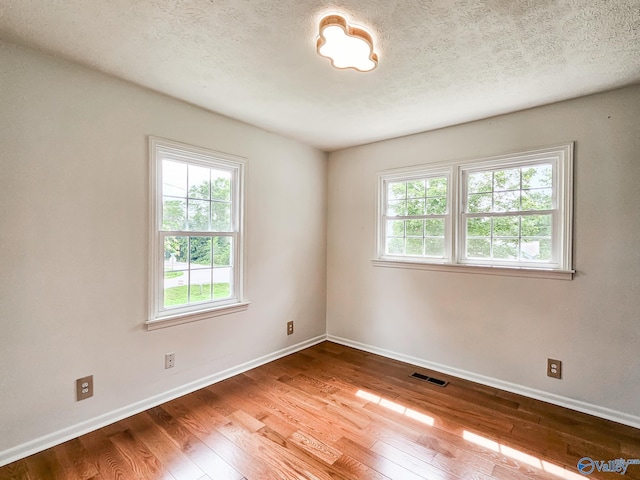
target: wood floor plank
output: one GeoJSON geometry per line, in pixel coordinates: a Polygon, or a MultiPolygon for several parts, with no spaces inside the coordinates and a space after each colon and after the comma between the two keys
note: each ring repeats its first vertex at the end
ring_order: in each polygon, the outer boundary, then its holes
{"type": "Polygon", "coordinates": [[[346,478],[335,474],[329,474],[330,469],[315,463],[315,468],[310,468],[314,463],[309,455],[301,454],[301,450],[289,449],[286,440],[278,438],[275,442],[272,435],[260,435],[245,429],[238,425],[231,423],[217,429],[233,443],[245,451],[251,451],[256,458],[261,460],[270,467],[270,471],[279,478],[288,479],[297,479],[316,478],[320,480],[328,480],[339,478],[346,480],[346,478]]]}
{"type": "Polygon", "coordinates": [[[79,480],[85,480],[94,478],[100,474],[95,465],[87,462],[87,453],[80,440],[76,438],[52,448],[56,454],[59,461],[68,473],[67,478],[75,478],[79,480]]]}
{"type": "Polygon", "coordinates": [[[123,422],[139,441],[148,449],[176,480],[198,480],[206,473],[196,465],[179,447],[175,442],[150,419],[148,415],[144,412],[123,421],[123,422]]]}
{"type": "Polygon", "coordinates": [[[558,477],[536,469],[529,467],[525,465],[518,469],[510,469],[500,465],[496,466],[492,474],[496,478],[502,480],[520,480],[524,479],[541,480],[558,480],[558,477]]]}
{"type": "Polygon", "coordinates": [[[57,479],[64,478],[65,474],[64,470],[60,464],[53,449],[49,449],[41,454],[31,456],[26,458],[26,465],[31,477],[38,479],[42,478],[57,479]]]}
{"type": "Polygon", "coordinates": [[[164,480],[177,480],[173,476],[145,446],[135,438],[132,432],[128,429],[119,433],[109,436],[109,440],[113,443],[127,463],[138,479],[156,478],[164,480]]]}
{"type": "MultiPolygon", "coordinates": [[[[279,478],[261,459],[248,453],[229,440],[216,429],[205,435],[197,434],[203,442],[222,459],[249,480],[259,480],[263,479],[268,480],[279,478]]],[[[212,476],[212,478],[218,479],[218,477],[212,476]]]]}
{"type": "Polygon", "coordinates": [[[373,469],[356,460],[349,455],[343,454],[333,465],[341,470],[349,479],[368,480],[382,480],[389,479],[389,477],[385,476],[373,469]]]}
{"type": "MultiPolygon", "coordinates": [[[[217,436],[216,427],[229,422],[226,418],[220,417],[217,411],[209,410],[208,406],[191,396],[194,403],[189,415],[182,417],[178,416],[174,417],[169,413],[177,409],[178,413],[184,413],[184,409],[180,407],[180,402],[174,401],[164,405],[162,409],[147,412],[155,423],[168,435],[181,451],[185,453],[200,469],[213,478],[224,480],[236,480],[242,476],[235,465],[225,460],[212,445],[211,438],[217,436]],[[186,417],[189,421],[184,421],[186,417]]],[[[224,450],[226,446],[223,442],[220,448],[224,450]]],[[[233,459],[238,458],[231,455],[233,459]]],[[[239,458],[244,459],[241,454],[239,458]]]]}
{"type": "Polygon", "coordinates": [[[114,445],[106,436],[102,430],[98,430],[78,438],[87,452],[87,460],[95,465],[100,474],[104,480],[125,480],[138,478],[114,445]]]}
{"type": "Polygon", "coordinates": [[[390,454],[390,458],[343,437],[335,446],[348,455],[363,464],[385,476],[393,479],[414,480],[422,480],[426,478],[437,480],[443,479],[452,480],[458,480],[452,476],[448,476],[443,472],[437,472],[431,477],[421,476],[411,471],[412,464],[395,463],[399,460],[390,454]]]}
{"type": "MultiPolygon", "coordinates": [[[[0,480],[138,480],[271,480],[314,479],[318,480],[527,479],[560,479],[577,480],[588,478],[577,472],[577,461],[584,456],[599,461],[640,458],[640,430],[581,413],[333,343],[323,342],[62,444],[0,468],[0,480]],[[415,371],[450,382],[444,389],[411,378],[409,374],[415,371]]],[[[640,465],[631,465],[624,478],[640,480],[640,465]]],[[[588,479],[607,480],[616,474],[595,472],[588,479]]]]}
{"type": "Polygon", "coordinates": [[[1,468],[0,469],[0,480],[32,480],[32,478],[28,471],[25,458],[9,464],[1,468]]]}
{"type": "Polygon", "coordinates": [[[414,454],[410,454],[405,451],[387,443],[382,441],[377,441],[371,449],[371,451],[389,460],[419,476],[426,479],[438,479],[440,478],[455,479],[461,478],[445,471],[432,464],[427,461],[428,457],[422,458],[414,454]]]}
{"type": "Polygon", "coordinates": [[[453,457],[439,453],[435,455],[430,464],[445,472],[450,473],[464,479],[480,479],[485,480],[491,478],[495,465],[490,459],[484,457],[480,457],[461,451],[457,451],[453,457]]]}
{"type": "Polygon", "coordinates": [[[298,430],[289,437],[289,440],[303,449],[307,452],[330,465],[334,464],[343,453],[334,448],[306,433],[298,430]]]}

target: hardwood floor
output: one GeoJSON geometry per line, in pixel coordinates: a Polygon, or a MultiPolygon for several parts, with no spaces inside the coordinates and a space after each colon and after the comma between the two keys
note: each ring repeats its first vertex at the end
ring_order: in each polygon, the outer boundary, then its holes
{"type": "Polygon", "coordinates": [[[216,480],[323,479],[554,479],[600,479],[617,478],[640,479],[640,465],[630,465],[624,475],[595,471],[589,476],[577,474],[577,462],[585,456],[595,460],[640,459],[640,430],[327,342],[323,343],[198,391],[4,467],[0,469],[0,479],[212,479],[216,480]],[[451,382],[443,388],[408,376],[415,371],[451,382]]]}

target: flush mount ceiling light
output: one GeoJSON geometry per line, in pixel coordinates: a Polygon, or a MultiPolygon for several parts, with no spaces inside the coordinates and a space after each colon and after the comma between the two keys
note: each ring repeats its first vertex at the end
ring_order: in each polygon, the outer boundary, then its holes
{"type": "Polygon", "coordinates": [[[324,16],[319,25],[319,34],[316,46],[319,55],[330,59],[332,64],[335,68],[342,69],[352,68],[362,72],[372,71],[378,65],[378,56],[374,53],[373,40],[370,34],[360,27],[349,25],[345,18],[336,14],[324,16]]]}

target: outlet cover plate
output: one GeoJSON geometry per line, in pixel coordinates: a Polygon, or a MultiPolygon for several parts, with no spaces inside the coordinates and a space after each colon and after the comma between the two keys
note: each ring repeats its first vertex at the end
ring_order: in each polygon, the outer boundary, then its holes
{"type": "Polygon", "coordinates": [[[165,369],[173,368],[175,365],[175,353],[174,352],[165,354],[165,369]]]}
{"type": "Polygon", "coordinates": [[[77,401],[80,401],[89,398],[93,396],[93,376],[91,375],[76,380],[76,385],[77,401]]]}
{"type": "Polygon", "coordinates": [[[547,376],[558,379],[562,379],[562,363],[560,360],[552,359],[548,359],[547,372],[547,376]]]}

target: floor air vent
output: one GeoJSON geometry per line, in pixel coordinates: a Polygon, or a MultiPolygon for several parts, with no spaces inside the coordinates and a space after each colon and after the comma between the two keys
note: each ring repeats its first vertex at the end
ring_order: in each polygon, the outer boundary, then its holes
{"type": "Polygon", "coordinates": [[[411,377],[419,379],[427,382],[441,387],[445,387],[448,383],[449,382],[432,377],[427,376],[416,372],[415,372],[410,375],[410,377],[411,377]]]}

